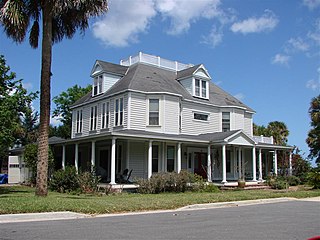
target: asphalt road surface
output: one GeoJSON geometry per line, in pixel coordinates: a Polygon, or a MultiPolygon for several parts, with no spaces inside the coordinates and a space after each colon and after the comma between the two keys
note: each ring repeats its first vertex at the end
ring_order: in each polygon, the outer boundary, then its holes
{"type": "Polygon", "coordinates": [[[0,239],[12,239],[16,240],[23,239],[111,239],[137,239],[141,240],[158,239],[224,239],[230,240],[234,239],[241,240],[262,239],[266,240],[277,239],[306,239],[320,234],[320,202],[300,201],[288,201],[284,202],[232,207],[186,211],[167,212],[148,214],[87,218],[83,219],[35,222],[5,223],[0,224],[0,239]]]}

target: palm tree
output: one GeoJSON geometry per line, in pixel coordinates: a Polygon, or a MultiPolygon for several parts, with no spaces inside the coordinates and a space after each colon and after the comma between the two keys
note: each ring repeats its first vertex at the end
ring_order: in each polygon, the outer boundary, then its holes
{"type": "Polygon", "coordinates": [[[314,158],[315,158],[316,162],[316,163],[320,163],[320,94],[316,97],[312,98],[310,105],[309,112],[311,120],[311,127],[312,127],[309,132],[306,141],[310,149],[309,157],[314,158]]]}
{"type": "Polygon", "coordinates": [[[48,158],[48,139],[50,116],[50,87],[51,75],[52,45],[60,41],[65,37],[72,38],[75,33],[79,28],[83,34],[88,25],[89,17],[98,16],[104,13],[108,10],[108,0],[4,0],[0,2],[0,23],[3,27],[8,37],[19,43],[23,42],[27,33],[29,33],[29,42],[32,48],[37,48],[40,32],[42,26],[42,46],[40,92],[40,126],[38,142],[38,157],[37,174],[36,195],[41,196],[47,196],[48,158]],[[42,25],[39,23],[42,18],[42,25]],[[29,25],[32,25],[29,31],[29,25]]]}
{"type": "Polygon", "coordinates": [[[273,136],[274,140],[274,143],[278,145],[286,145],[288,140],[287,138],[289,134],[289,130],[287,128],[286,124],[282,122],[277,121],[273,121],[268,124],[267,128],[271,136],[273,136]]]}

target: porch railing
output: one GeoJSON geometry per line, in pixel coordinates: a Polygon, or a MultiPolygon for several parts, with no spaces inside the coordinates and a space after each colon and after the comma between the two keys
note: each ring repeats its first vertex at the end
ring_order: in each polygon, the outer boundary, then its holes
{"type": "Polygon", "coordinates": [[[140,51],[137,55],[133,56],[131,56],[127,59],[122,60],[120,61],[120,65],[126,66],[130,66],[136,63],[140,62],[145,63],[167,69],[177,71],[183,70],[193,66],[192,64],[186,64],[180,63],[176,61],[173,61],[162,58],[158,56],[146,54],[141,52],[140,51]]]}
{"type": "Polygon", "coordinates": [[[262,143],[270,144],[274,144],[273,137],[271,136],[272,137],[267,137],[262,135],[260,136],[253,136],[253,137],[255,141],[255,142],[262,143]]]}

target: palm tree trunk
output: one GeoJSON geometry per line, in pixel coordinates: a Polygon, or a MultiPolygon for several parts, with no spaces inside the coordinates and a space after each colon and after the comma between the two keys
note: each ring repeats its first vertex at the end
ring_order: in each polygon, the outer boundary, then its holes
{"type": "Polygon", "coordinates": [[[48,190],[47,191],[48,169],[48,148],[49,150],[48,138],[50,118],[50,87],[52,52],[52,9],[50,1],[45,2],[43,8],[43,25],[42,48],[42,58],[41,75],[40,98],[40,129],[38,141],[38,156],[37,171],[36,190],[35,194],[38,196],[47,196],[48,190]]]}

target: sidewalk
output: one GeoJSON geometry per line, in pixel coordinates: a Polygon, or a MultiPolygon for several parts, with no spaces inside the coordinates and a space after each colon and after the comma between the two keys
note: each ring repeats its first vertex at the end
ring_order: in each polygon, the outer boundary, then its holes
{"type": "Polygon", "coordinates": [[[10,214],[0,215],[0,224],[3,223],[29,222],[38,221],[64,220],[81,219],[85,218],[100,217],[126,216],[131,215],[148,214],[170,212],[187,211],[196,210],[209,209],[231,207],[237,207],[258,204],[262,204],[275,203],[289,201],[312,201],[319,202],[320,207],[320,197],[315,197],[313,198],[306,198],[302,199],[290,198],[276,198],[266,199],[250,200],[230,202],[224,202],[204,204],[198,204],[186,206],[175,210],[161,210],[138,212],[134,212],[114,214],[106,214],[96,215],[84,214],[72,212],[53,212],[37,213],[15,214],[10,214]]]}

